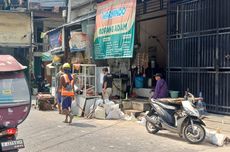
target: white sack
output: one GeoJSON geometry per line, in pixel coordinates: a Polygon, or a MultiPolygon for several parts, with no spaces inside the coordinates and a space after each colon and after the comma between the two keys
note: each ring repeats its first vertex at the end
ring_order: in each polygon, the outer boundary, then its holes
{"type": "Polygon", "coordinates": [[[224,135],[216,132],[217,131],[213,131],[206,129],[206,137],[207,141],[211,143],[212,144],[219,146],[223,146],[224,144],[224,142],[227,137],[227,136],[224,135]]]}
{"type": "Polygon", "coordinates": [[[100,119],[105,119],[105,111],[104,107],[97,106],[97,108],[95,110],[95,118],[100,119]]]}

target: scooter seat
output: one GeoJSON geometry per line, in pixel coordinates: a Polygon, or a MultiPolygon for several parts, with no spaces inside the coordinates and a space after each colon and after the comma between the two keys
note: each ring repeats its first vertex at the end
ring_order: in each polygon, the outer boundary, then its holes
{"type": "Polygon", "coordinates": [[[156,103],[160,106],[165,109],[173,110],[177,110],[177,108],[173,106],[165,104],[161,102],[157,101],[156,103]]]}

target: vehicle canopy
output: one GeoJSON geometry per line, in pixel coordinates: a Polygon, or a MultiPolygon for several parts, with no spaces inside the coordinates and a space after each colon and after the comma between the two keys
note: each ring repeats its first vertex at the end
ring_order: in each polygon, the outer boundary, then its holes
{"type": "Polygon", "coordinates": [[[15,58],[9,55],[0,55],[0,127],[15,127],[24,121],[29,113],[31,104],[31,97],[27,81],[26,80],[25,75],[23,70],[27,68],[26,67],[21,65],[15,58]]]}

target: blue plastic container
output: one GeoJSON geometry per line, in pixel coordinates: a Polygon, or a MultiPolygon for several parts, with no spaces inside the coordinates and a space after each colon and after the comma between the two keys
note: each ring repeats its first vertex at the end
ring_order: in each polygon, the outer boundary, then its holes
{"type": "Polygon", "coordinates": [[[143,88],[144,84],[144,78],[142,76],[139,76],[135,77],[135,87],[138,88],[143,88]]]}

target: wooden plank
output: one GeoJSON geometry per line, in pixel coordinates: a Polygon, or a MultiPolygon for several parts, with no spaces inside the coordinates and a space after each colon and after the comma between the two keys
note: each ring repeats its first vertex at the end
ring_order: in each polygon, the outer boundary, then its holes
{"type": "MultiPolygon", "coordinates": [[[[157,100],[159,100],[159,101],[168,103],[181,104],[182,101],[184,101],[184,98],[162,98],[157,100]]],[[[195,98],[195,102],[200,101],[198,100],[203,100],[203,98],[195,98]]]]}

